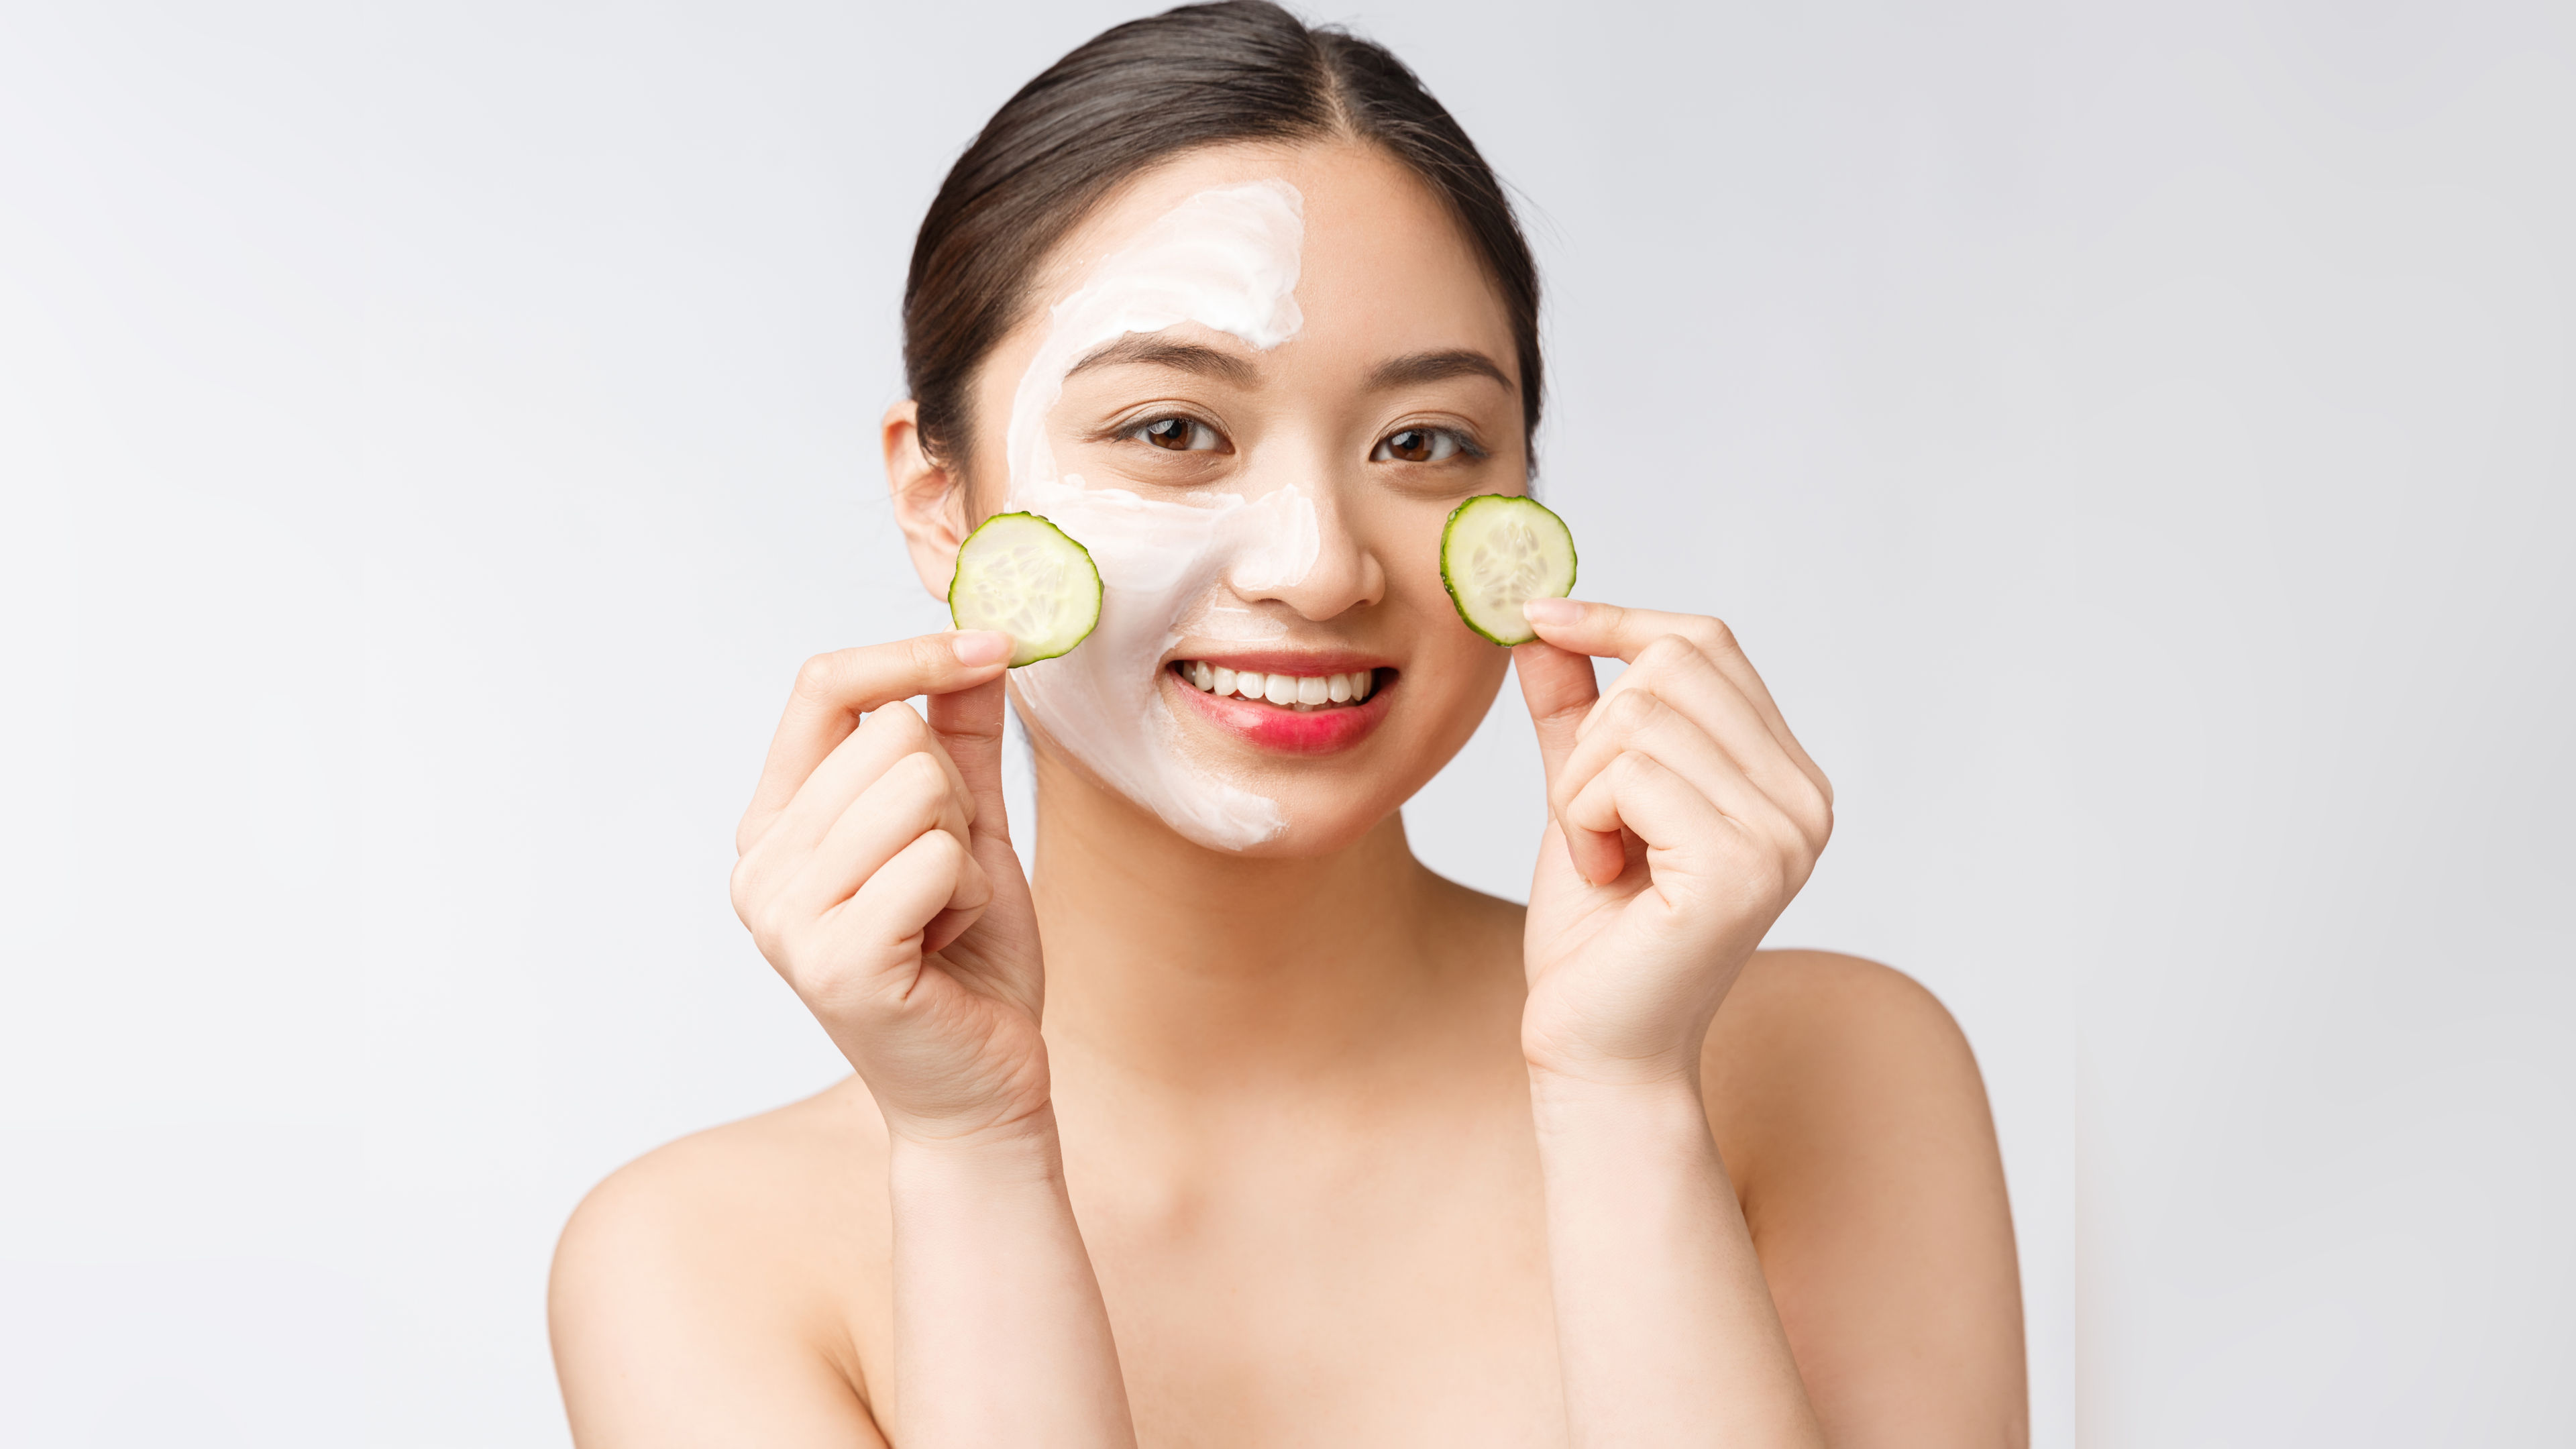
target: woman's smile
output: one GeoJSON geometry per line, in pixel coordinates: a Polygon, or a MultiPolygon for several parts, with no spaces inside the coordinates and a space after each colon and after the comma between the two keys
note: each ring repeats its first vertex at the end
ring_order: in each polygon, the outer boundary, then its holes
{"type": "Polygon", "coordinates": [[[1226,653],[1173,660],[1163,668],[1165,689],[1185,697],[1199,716],[1262,749],[1289,754],[1327,754],[1351,747],[1371,733],[1387,714],[1400,672],[1378,661],[1347,653],[1226,653]]]}

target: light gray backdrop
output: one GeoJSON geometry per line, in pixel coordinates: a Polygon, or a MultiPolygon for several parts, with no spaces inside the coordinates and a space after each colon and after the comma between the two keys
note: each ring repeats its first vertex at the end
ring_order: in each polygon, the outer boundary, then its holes
{"type": "MultiPolygon", "coordinates": [[[[1869,953],[1918,975],[1961,1019],[1987,1071],[2017,1209],[2041,1445],[2562,1444],[2576,1414],[2567,1165],[2576,1058],[2567,845],[2576,311],[2576,9],[2492,4],[1509,5],[1386,2],[1346,16],[1414,61],[1524,196],[1550,290],[1546,492],[1583,539],[1587,593],[1729,618],[1841,791],[1839,838],[1775,940],[1869,953]]],[[[1124,4],[52,5],[0,11],[0,598],[7,619],[5,1000],[0,1026],[0,1442],[33,1445],[559,1445],[540,1307],[552,1234],[591,1182],[652,1144],[822,1087],[842,1065],[729,915],[729,837],[793,666],[810,651],[935,627],[888,525],[872,429],[898,385],[894,314],[911,232],[949,159],[1008,92],[1124,4]]],[[[1483,735],[1407,815],[1431,862],[1489,890],[1520,892],[1541,812],[1534,758],[1508,692],[1483,735]]]]}

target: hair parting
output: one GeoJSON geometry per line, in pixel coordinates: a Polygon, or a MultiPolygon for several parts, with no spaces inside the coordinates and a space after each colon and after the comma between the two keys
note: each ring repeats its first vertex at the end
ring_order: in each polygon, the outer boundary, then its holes
{"type": "Polygon", "coordinates": [[[1510,315],[1526,432],[1536,432],[1542,395],[1537,269],[1508,197],[1474,143],[1408,67],[1382,47],[1334,27],[1310,27],[1268,0],[1226,0],[1182,7],[1114,27],[1073,50],[1023,87],[997,111],[951,169],[922,222],[909,270],[902,309],[906,375],[926,453],[954,467],[965,462],[974,371],[1021,317],[1037,272],[1053,248],[1121,183],[1161,162],[1198,147],[1241,142],[1352,139],[1380,146],[1442,196],[1481,258],[1510,315]]]}

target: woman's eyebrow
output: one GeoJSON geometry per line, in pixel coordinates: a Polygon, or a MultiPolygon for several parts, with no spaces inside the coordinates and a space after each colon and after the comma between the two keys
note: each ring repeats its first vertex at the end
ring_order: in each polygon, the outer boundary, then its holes
{"type": "Polygon", "coordinates": [[[1087,369],[1103,366],[1139,364],[1173,368],[1209,376],[1242,388],[1256,384],[1256,368],[1245,360],[1206,345],[1145,334],[1132,333],[1088,353],[1065,372],[1068,378],[1087,369]]]}
{"type": "Polygon", "coordinates": [[[1379,365],[1368,377],[1370,390],[1385,390],[1467,376],[1479,376],[1488,378],[1509,391],[1513,384],[1501,366],[1485,354],[1469,349],[1451,349],[1407,355],[1379,365]]]}

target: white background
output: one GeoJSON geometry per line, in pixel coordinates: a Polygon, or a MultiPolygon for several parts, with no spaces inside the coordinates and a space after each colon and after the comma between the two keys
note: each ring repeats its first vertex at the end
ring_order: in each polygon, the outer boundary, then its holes
{"type": "MultiPolygon", "coordinates": [[[[2320,3],[1625,6],[1383,3],[1348,17],[1413,61],[1524,196],[1550,291],[1545,490],[1582,538],[1586,592],[1731,620],[1841,792],[1837,843],[1774,940],[1865,952],[1915,973],[1958,1015],[1986,1067],[2018,1213],[2040,1445],[2563,1444],[2576,1411],[2568,1208],[2576,1045],[2568,832],[2576,386],[2576,8],[2320,3]]],[[[541,1323],[551,1237],[590,1183],[653,1144],[820,1088],[841,1065],[729,915],[729,836],[795,662],[812,651],[937,626],[889,527],[872,431],[898,386],[895,310],[912,231],[948,162],[1008,92],[1127,5],[75,6],[0,6],[0,603],[8,647],[0,1028],[0,1441],[13,1445],[551,1445],[563,1443],[541,1323]]],[[[1407,815],[1435,866],[1517,895],[1540,818],[1535,763],[1507,694],[1484,734],[1407,815]]]]}

